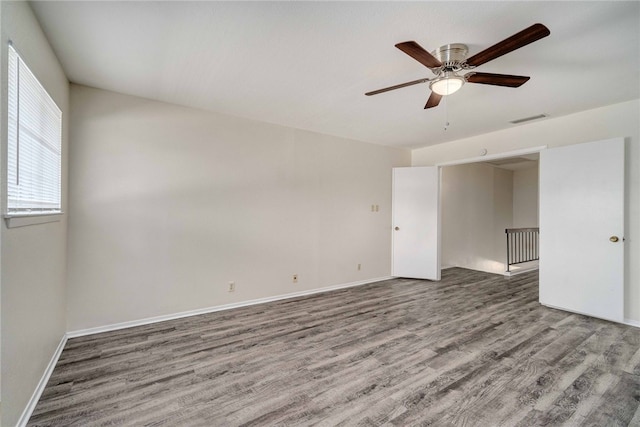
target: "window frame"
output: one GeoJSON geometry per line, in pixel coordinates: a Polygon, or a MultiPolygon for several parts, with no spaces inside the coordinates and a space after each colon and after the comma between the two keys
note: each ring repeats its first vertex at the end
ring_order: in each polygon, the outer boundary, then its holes
{"type": "Polygon", "coordinates": [[[4,217],[9,228],[58,221],[63,213],[62,169],[63,155],[63,113],[44,86],[28,66],[16,48],[8,41],[7,60],[7,111],[6,116],[7,130],[6,173],[4,204],[4,217]],[[28,147],[26,138],[30,138],[31,156],[29,160],[33,175],[42,179],[26,187],[28,191],[36,187],[31,194],[31,199],[10,198],[18,191],[17,185],[11,186],[10,180],[26,179],[32,175],[20,174],[19,160],[21,143],[28,147]],[[20,104],[20,94],[25,93],[25,89],[31,91],[29,100],[33,100],[35,104],[20,104]],[[36,133],[22,139],[20,137],[21,130],[29,126],[33,129],[35,123],[36,133]],[[20,113],[32,106],[31,121],[20,121],[20,113]],[[20,74],[26,71],[27,75],[21,83],[20,74]],[[10,153],[15,153],[13,159],[10,153]],[[43,158],[46,154],[50,158],[43,158]]]}

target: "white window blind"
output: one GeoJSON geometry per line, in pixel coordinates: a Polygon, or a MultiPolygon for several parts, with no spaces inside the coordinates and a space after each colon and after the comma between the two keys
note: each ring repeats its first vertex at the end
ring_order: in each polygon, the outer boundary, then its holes
{"type": "Polygon", "coordinates": [[[44,88],[25,64],[13,48],[9,45],[8,96],[8,105],[7,210],[8,215],[57,213],[61,211],[61,146],[62,114],[60,110],[44,88]]]}

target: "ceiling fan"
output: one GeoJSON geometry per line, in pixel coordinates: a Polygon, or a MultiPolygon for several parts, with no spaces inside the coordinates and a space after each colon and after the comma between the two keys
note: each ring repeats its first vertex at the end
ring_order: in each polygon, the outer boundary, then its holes
{"type": "Polygon", "coordinates": [[[428,109],[437,106],[443,96],[452,94],[458,90],[466,83],[475,83],[511,87],[518,87],[528,81],[531,77],[501,74],[485,73],[472,71],[463,75],[461,73],[475,68],[490,61],[545,37],[550,34],[550,30],[539,22],[498,43],[468,58],[468,46],[459,43],[445,45],[430,53],[425,50],[415,41],[409,41],[396,44],[395,46],[428,68],[435,74],[435,78],[424,78],[365,93],[365,95],[369,96],[422,83],[430,82],[429,86],[432,92],[424,108],[428,109]]]}

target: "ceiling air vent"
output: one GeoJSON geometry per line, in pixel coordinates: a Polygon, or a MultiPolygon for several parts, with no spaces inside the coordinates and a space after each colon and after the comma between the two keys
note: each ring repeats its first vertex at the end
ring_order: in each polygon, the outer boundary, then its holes
{"type": "Polygon", "coordinates": [[[549,116],[546,114],[540,114],[534,116],[523,118],[511,121],[508,123],[515,124],[519,124],[521,123],[539,119],[544,118],[549,116]]]}

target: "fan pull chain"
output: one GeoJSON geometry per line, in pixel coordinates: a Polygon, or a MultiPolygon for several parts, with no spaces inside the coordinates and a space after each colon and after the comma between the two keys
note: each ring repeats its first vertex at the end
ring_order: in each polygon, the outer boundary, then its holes
{"type": "Polygon", "coordinates": [[[444,104],[445,116],[445,122],[444,129],[445,133],[447,131],[450,124],[448,118],[448,96],[445,96],[444,104]]]}

